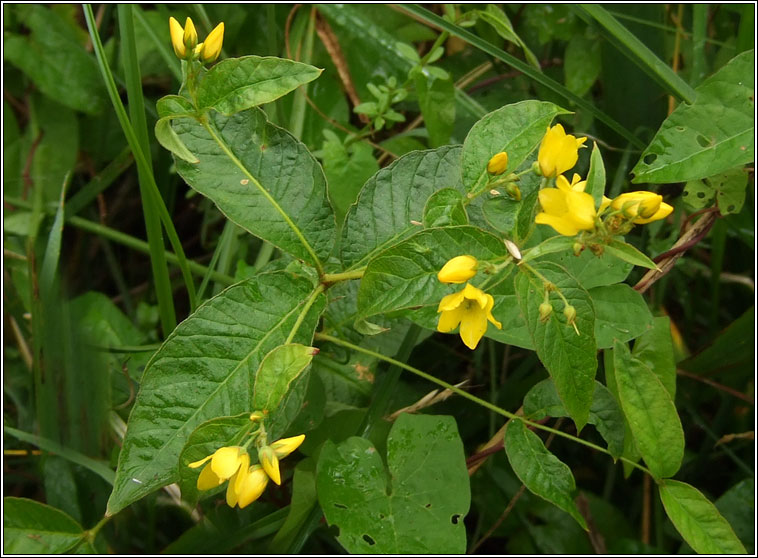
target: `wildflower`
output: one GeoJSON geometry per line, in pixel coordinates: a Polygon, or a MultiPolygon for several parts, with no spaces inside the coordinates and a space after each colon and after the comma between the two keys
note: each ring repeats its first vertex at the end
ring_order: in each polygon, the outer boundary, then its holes
{"type": "Polygon", "coordinates": [[[169,22],[171,40],[176,56],[181,59],[185,59],[187,54],[188,49],[191,51],[196,48],[198,38],[196,30],[191,18],[187,17],[184,29],[181,25],[175,18],[170,17],[169,22]]]}
{"type": "Polygon", "coordinates": [[[463,290],[443,297],[438,307],[438,312],[442,313],[438,322],[437,330],[444,333],[450,332],[460,325],[460,336],[464,343],[471,349],[475,349],[487,329],[487,321],[491,322],[499,329],[503,328],[501,323],[495,320],[491,312],[494,305],[494,300],[492,296],[467,283],[463,290]]]}
{"type": "Polygon", "coordinates": [[[587,181],[581,179],[580,174],[574,173],[570,184],[568,181],[563,175],[559,175],[556,179],[556,186],[560,189],[565,191],[572,190],[576,192],[584,192],[586,187],[587,181]]]}
{"type": "Polygon", "coordinates": [[[578,150],[586,140],[587,138],[576,138],[575,136],[566,134],[561,124],[558,124],[552,128],[548,127],[547,131],[541,142],[538,154],[538,161],[541,174],[546,177],[555,177],[572,168],[576,163],[578,159],[578,150]]]}
{"type": "Polygon", "coordinates": [[[263,469],[269,478],[274,481],[277,485],[281,485],[281,479],[279,467],[279,459],[287,456],[300,446],[305,438],[305,434],[297,436],[278,440],[269,446],[265,445],[259,448],[258,453],[259,461],[263,469]]]}
{"type": "Polygon", "coordinates": [[[438,273],[437,277],[440,282],[458,284],[466,282],[475,275],[478,265],[477,259],[469,255],[463,255],[452,258],[448,261],[438,273]]]}
{"type": "Polygon", "coordinates": [[[301,445],[305,438],[305,434],[302,434],[297,436],[281,439],[272,443],[270,447],[272,448],[279,459],[286,457],[301,445]]]}
{"type": "Polygon", "coordinates": [[[224,23],[221,22],[212,30],[203,43],[202,49],[200,53],[201,58],[206,62],[214,62],[218,57],[222,49],[224,30],[224,23]]]}
{"type": "Polygon", "coordinates": [[[494,155],[489,161],[487,165],[487,170],[489,174],[495,175],[499,175],[505,172],[508,165],[508,156],[506,152],[501,152],[494,155]]]}
{"type": "Polygon", "coordinates": [[[267,485],[269,477],[260,465],[257,464],[252,466],[240,469],[230,481],[226,493],[226,500],[228,505],[233,508],[236,505],[243,509],[261,496],[267,485]]]}
{"type": "Polygon", "coordinates": [[[574,236],[581,230],[593,230],[595,226],[596,211],[593,196],[582,191],[574,191],[564,178],[565,184],[556,188],[549,188],[539,191],[538,196],[543,211],[537,214],[535,223],[549,225],[562,235],[567,236],[574,236]]]}
{"type": "Polygon", "coordinates": [[[207,490],[217,487],[237,473],[240,468],[249,466],[249,456],[244,448],[237,446],[231,446],[229,447],[223,447],[201,460],[189,464],[189,468],[197,468],[209,461],[210,461],[201,472],[197,482],[197,488],[200,490],[207,490]]]}
{"type": "Polygon", "coordinates": [[[611,207],[615,210],[620,211],[635,224],[644,224],[665,218],[673,211],[673,207],[662,201],[662,196],[649,191],[639,191],[621,194],[611,202],[611,207]]]}

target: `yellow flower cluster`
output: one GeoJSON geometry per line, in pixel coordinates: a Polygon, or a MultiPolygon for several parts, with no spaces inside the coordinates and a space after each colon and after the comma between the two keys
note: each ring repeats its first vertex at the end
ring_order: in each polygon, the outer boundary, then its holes
{"type": "MultiPolygon", "coordinates": [[[[490,322],[500,330],[503,325],[494,318],[491,311],[494,305],[494,300],[492,296],[467,283],[461,291],[445,296],[440,302],[438,308],[439,317],[437,330],[444,333],[451,332],[460,326],[459,333],[463,341],[470,349],[474,350],[485,333],[490,322]]],[[[460,284],[466,282],[474,276],[478,267],[478,261],[473,256],[463,255],[450,259],[438,273],[438,279],[444,283],[460,284]]]]}
{"type": "Polygon", "coordinates": [[[663,202],[662,196],[651,192],[643,191],[625,193],[612,200],[604,196],[599,208],[595,207],[593,196],[585,192],[586,182],[578,174],[574,174],[571,183],[561,174],[572,168],[578,160],[578,149],[582,147],[587,138],[577,138],[566,134],[562,126],[558,124],[552,128],[549,128],[542,140],[538,155],[538,162],[541,173],[546,177],[556,177],[556,188],[546,188],[540,191],[538,195],[542,211],[536,215],[535,223],[549,225],[560,234],[566,236],[575,236],[581,231],[592,231],[596,228],[598,215],[603,213],[609,206],[627,221],[636,224],[643,224],[665,218],[673,211],[673,207],[663,202]]]}
{"type": "Polygon", "coordinates": [[[197,490],[208,490],[219,486],[228,479],[226,495],[227,504],[231,507],[237,505],[242,509],[259,498],[267,486],[269,478],[279,485],[281,480],[278,462],[299,447],[305,438],[305,434],[293,437],[281,439],[268,446],[264,445],[258,451],[260,464],[250,465],[250,457],[245,447],[236,446],[223,447],[201,460],[189,464],[189,468],[197,468],[205,464],[197,480],[197,490]]]}
{"type": "Polygon", "coordinates": [[[169,22],[170,34],[173,46],[176,56],[180,59],[191,59],[195,57],[199,57],[205,62],[212,62],[216,60],[220,54],[223,42],[224,28],[224,22],[220,23],[213,29],[204,42],[198,44],[198,38],[196,30],[191,18],[187,17],[184,28],[175,18],[170,17],[169,22]]]}

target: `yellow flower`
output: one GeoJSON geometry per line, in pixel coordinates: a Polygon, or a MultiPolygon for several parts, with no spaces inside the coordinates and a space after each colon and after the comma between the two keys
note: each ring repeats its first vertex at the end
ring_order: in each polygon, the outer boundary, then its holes
{"type": "Polygon", "coordinates": [[[543,211],[537,214],[535,223],[550,225],[560,234],[566,236],[574,236],[581,230],[594,230],[596,214],[593,196],[582,191],[574,191],[564,178],[565,184],[561,184],[557,181],[558,188],[549,188],[539,191],[538,196],[543,211]]]}
{"type": "Polygon", "coordinates": [[[438,280],[443,283],[451,283],[458,284],[466,282],[475,275],[478,265],[477,259],[472,256],[467,255],[463,255],[452,258],[448,261],[438,273],[438,280]]]}
{"type": "Polygon", "coordinates": [[[198,40],[197,32],[191,18],[187,17],[185,25],[183,35],[183,43],[186,49],[193,50],[197,44],[198,40]]]}
{"type": "Polygon", "coordinates": [[[506,152],[501,152],[494,155],[489,161],[487,166],[487,170],[489,174],[495,175],[499,175],[505,172],[508,165],[508,156],[506,152]]]}
{"type": "Polygon", "coordinates": [[[207,490],[217,487],[237,473],[240,468],[246,468],[249,464],[249,456],[244,448],[237,446],[232,446],[228,447],[223,447],[201,460],[189,464],[189,468],[198,468],[210,460],[211,462],[207,464],[201,472],[197,482],[197,488],[200,490],[207,490]]]}
{"type": "Polygon", "coordinates": [[[571,190],[578,192],[584,192],[586,187],[587,181],[581,179],[580,175],[574,173],[570,184],[562,174],[556,178],[556,185],[558,188],[566,191],[571,190]]]}
{"type": "Polygon", "coordinates": [[[184,60],[186,53],[186,49],[184,43],[184,30],[179,22],[174,17],[170,17],[169,22],[171,39],[173,48],[177,57],[184,60]]]}
{"type": "Polygon", "coordinates": [[[258,455],[259,461],[265,472],[277,485],[281,485],[281,478],[279,468],[279,461],[273,449],[268,446],[264,446],[258,449],[258,455]]]}
{"type": "Polygon", "coordinates": [[[228,505],[233,508],[236,505],[243,509],[261,496],[267,485],[269,478],[261,466],[256,464],[239,470],[235,477],[230,480],[226,494],[226,500],[228,505]]]}
{"type": "Polygon", "coordinates": [[[204,62],[214,62],[218,57],[222,49],[224,30],[224,24],[222,21],[214,28],[203,43],[201,54],[200,54],[204,62]]]}
{"type": "Polygon", "coordinates": [[[301,445],[305,438],[304,434],[279,440],[272,443],[270,447],[272,448],[279,459],[286,457],[301,445]]]}
{"type": "Polygon", "coordinates": [[[552,128],[548,127],[546,133],[541,142],[538,154],[539,167],[543,176],[548,177],[555,177],[572,168],[576,163],[578,159],[578,150],[586,140],[586,137],[577,139],[575,136],[566,134],[561,124],[558,124],[552,128]]]}
{"type": "Polygon", "coordinates": [[[494,305],[494,300],[492,296],[467,283],[463,290],[443,297],[438,307],[438,312],[442,313],[439,319],[437,329],[444,333],[452,332],[460,323],[460,336],[464,343],[471,349],[475,349],[487,329],[487,321],[491,322],[499,329],[503,328],[501,323],[495,320],[491,312],[494,305]]]}
{"type": "Polygon", "coordinates": [[[639,191],[621,194],[611,202],[611,207],[615,210],[620,211],[635,224],[644,224],[665,218],[673,211],[673,207],[663,201],[661,195],[646,191],[639,191]]]}

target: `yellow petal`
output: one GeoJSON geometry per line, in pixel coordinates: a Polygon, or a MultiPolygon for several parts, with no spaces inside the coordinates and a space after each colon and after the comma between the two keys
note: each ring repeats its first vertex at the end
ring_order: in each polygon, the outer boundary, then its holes
{"type": "Polygon", "coordinates": [[[474,285],[467,284],[463,291],[464,298],[471,300],[476,301],[482,309],[486,307],[487,301],[487,295],[481,290],[473,286],[474,285]]]}
{"type": "Polygon", "coordinates": [[[265,472],[277,485],[281,485],[281,479],[279,467],[279,461],[274,451],[268,446],[264,446],[258,450],[259,461],[265,472]]]}
{"type": "Polygon", "coordinates": [[[186,48],[190,49],[194,49],[197,44],[198,39],[196,30],[194,25],[190,17],[187,17],[184,29],[183,38],[183,42],[186,48]]]}
{"type": "Polygon", "coordinates": [[[465,313],[461,321],[460,332],[460,336],[464,343],[472,350],[474,350],[486,331],[487,327],[487,314],[483,309],[473,306],[470,310],[465,313]]]}
{"type": "Polygon", "coordinates": [[[460,306],[464,299],[463,291],[459,291],[459,292],[447,295],[441,299],[437,312],[440,312],[453,310],[459,306],[460,306]]]}
{"type": "Polygon", "coordinates": [[[209,490],[217,487],[223,482],[212,470],[211,464],[207,464],[203,469],[200,474],[197,481],[197,490],[209,490]]]}
{"type": "Polygon", "coordinates": [[[281,459],[285,457],[297,449],[301,445],[305,438],[304,434],[300,435],[278,440],[271,444],[271,447],[274,451],[277,457],[281,459]]]}
{"type": "Polygon", "coordinates": [[[488,299],[487,304],[484,309],[488,320],[499,329],[502,329],[502,324],[493,317],[491,311],[494,306],[494,299],[491,295],[487,294],[488,299]]]}
{"type": "Polygon", "coordinates": [[[240,475],[241,471],[236,472],[229,481],[226,492],[226,502],[229,507],[234,508],[238,501],[238,496],[235,488],[240,478],[244,478],[244,474],[240,475]]]}
{"type": "Polygon", "coordinates": [[[242,454],[246,453],[244,449],[236,446],[230,447],[222,447],[214,453],[211,463],[214,473],[220,478],[225,480],[231,477],[239,468],[242,454]]]}
{"type": "Polygon", "coordinates": [[[438,273],[437,277],[440,282],[457,284],[465,282],[476,274],[478,263],[477,259],[469,255],[462,255],[450,259],[442,268],[438,273]]]}
{"type": "Polygon", "coordinates": [[[221,51],[223,43],[224,28],[224,24],[222,21],[213,29],[204,42],[203,50],[201,55],[204,61],[209,62],[215,61],[218,57],[221,51]]]}
{"type": "Polygon", "coordinates": [[[548,188],[539,191],[538,198],[541,206],[546,213],[559,216],[568,212],[568,206],[566,200],[567,192],[562,190],[548,188]]]}
{"type": "Polygon", "coordinates": [[[447,333],[453,331],[460,324],[463,314],[463,307],[459,307],[452,310],[443,311],[439,318],[437,329],[440,332],[447,333]]]}
{"type": "Polygon", "coordinates": [[[571,190],[571,185],[568,181],[563,175],[559,175],[556,179],[556,187],[561,190],[565,192],[567,192],[571,190]]]}
{"type": "Polygon", "coordinates": [[[169,21],[171,41],[176,55],[178,58],[183,59],[186,52],[184,44],[184,31],[180,23],[174,18],[170,17],[169,21]]]}
{"type": "Polygon", "coordinates": [[[540,224],[548,225],[555,229],[560,234],[566,236],[575,236],[579,231],[575,224],[563,218],[543,212],[536,214],[535,223],[540,224]]]}
{"type": "Polygon", "coordinates": [[[612,200],[604,195],[603,196],[600,207],[599,206],[598,213],[604,212],[603,211],[611,204],[612,200]]]}
{"type": "Polygon", "coordinates": [[[239,507],[243,509],[251,503],[259,498],[265,489],[269,478],[259,465],[254,465],[248,469],[247,473],[239,491],[237,494],[239,507]]]}
{"type": "Polygon", "coordinates": [[[188,467],[193,468],[197,468],[201,466],[213,457],[213,454],[210,455],[198,461],[193,462],[189,464],[188,463],[188,467]]]}
{"type": "Polygon", "coordinates": [[[567,197],[568,213],[567,218],[571,220],[580,230],[591,230],[594,228],[596,215],[593,197],[589,194],[582,192],[576,192],[572,191],[567,197]]]}
{"type": "Polygon", "coordinates": [[[250,458],[246,451],[241,458],[239,466],[237,473],[231,478],[229,482],[230,486],[234,486],[235,492],[239,493],[242,484],[250,463],[250,458]]]}
{"type": "Polygon", "coordinates": [[[669,215],[673,210],[672,206],[664,202],[662,202],[657,212],[652,216],[648,218],[636,218],[633,222],[637,224],[646,224],[658,220],[663,219],[669,215]]]}
{"type": "Polygon", "coordinates": [[[487,168],[488,173],[495,175],[499,175],[504,173],[508,165],[508,156],[506,152],[500,152],[493,156],[488,163],[487,168]]]}

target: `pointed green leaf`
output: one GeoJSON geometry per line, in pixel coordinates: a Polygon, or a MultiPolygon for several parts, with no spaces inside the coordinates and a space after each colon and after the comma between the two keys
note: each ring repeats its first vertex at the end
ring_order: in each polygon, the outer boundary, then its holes
{"type": "Polygon", "coordinates": [[[530,249],[525,253],[523,255],[522,261],[527,262],[548,254],[559,252],[572,252],[575,241],[574,237],[567,237],[558,235],[547,239],[536,246],[530,249]]]}
{"type": "Polygon", "coordinates": [[[203,77],[199,84],[197,91],[198,108],[202,110],[210,108],[228,116],[259,105],[273,101],[302,85],[311,82],[321,74],[322,70],[301,62],[273,57],[245,56],[223,60],[211,68],[203,77]]]}
{"type": "Polygon", "coordinates": [[[664,480],[659,485],[659,493],[667,514],[678,531],[686,542],[699,554],[745,554],[746,550],[735,534],[732,528],[711,502],[699,491],[687,483],[673,480],[664,480]]]}
{"type": "Polygon", "coordinates": [[[196,111],[190,100],[179,95],[166,95],[158,100],[156,104],[156,108],[159,118],[163,118],[171,116],[196,116],[196,111]]]}
{"type": "Polygon", "coordinates": [[[468,219],[461,192],[451,188],[444,188],[432,194],[425,205],[424,212],[423,223],[426,228],[461,225],[468,225],[468,219]]]}
{"type": "Polygon", "coordinates": [[[531,100],[527,100],[505,106],[486,115],[472,127],[464,142],[462,158],[462,173],[464,187],[471,192],[480,192],[486,190],[489,177],[486,167],[491,157],[500,152],[506,151],[509,161],[505,174],[516,171],[540,142],[550,124],[557,115],[569,112],[551,103],[531,100]]]}
{"type": "Polygon", "coordinates": [[[588,293],[563,269],[553,263],[540,263],[532,267],[557,286],[576,311],[575,321],[579,334],[567,322],[563,313],[564,305],[555,292],[551,294],[550,301],[553,306],[553,312],[545,323],[540,322],[539,307],[545,298],[542,284],[522,271],[515,279],[515,287],[519,305],[525,318],[539,358],[549,373],[565,408],[580,430],[587,422],[594,392],[594,380],[597,368],[596,345],[594,337],[595,319],[591,300],[588,293]]]}
{"type": "Polygon", "coordinates": [[[505,435],[505,450],[509,461],[518,478],[531,492],[553,504],[570,514],[583,529],[588,530],[587,524],[574,501],[574,495],[576,488],[574,477],[569,467],[562,462],[546,448],[538,435],[528,429],[520,419],[511,419],[508,424],[505,435]]]}
{"type": "Polygon", "coordinates": [[[465,457],[455,421],[452,417],[402,414],[395,422],[387,440],[387,469],[375,448],[367,439],[352,437],[337,445],[328,441],[322,449],[317,466],[317,491],[319,502],[329,524],[339,526],[338,542],[351,553],[431,554],[464,553],[467,545],[463,519],[469,509],[470,501],[469,479],[465,464],[465,457]]]}
{"type": "MultiPolygon", "coordinates": [[[[588,422],[596,426],[597,430],[605,440],[612,455],[617,458],[622,454],[625,431],[624,417],[618,404],[609,390],[600,383],[596,381],[588,422]]],[[[524,398],[523,404],[525,416],[532,420],[540,420],[546,416],[555,417],[569,417],[558,395],[553,382],[549,378],[537,383],[532,387],[524,398]]]]}
{"type": "Polygon", "coordinates": [[[631,245],[613,238],[605,247],[605,252],[622,260],[632,264],[654,270],[658,270],[658,266],[647,256],[631,245]]]}
{"type": "MultiPolygon", "coordinates": [[[[427,305],[437,305],[444,295],[460,289],[460,285],[446,285],[437,280],[437,274],[449,259],[466,253],[482,261],[493,260],[507,255],[503,242],[493,235],[471,226],[428,229],[424,230],[401,242],[381,252],[371,260],[362,278],[358,298],[358,308],[361,316],[366,317],[391,311],[427,305]]],[[[479,282],[485,278],[479,274],[479,282]]],[[[472,280],[472,284],[479,283],[472,280]]]]}
{"type": "Polygon", "coordinates": [[[460,146],[446,146],[434,150],[409,153],[376,173],[363,187],[356,203],[348,209],[341,245],[341,258],[346,267],[355,268],[365,265],[375,253],[417,232],[422,227],[425,204],[432,194],[441,188],[454,188],[464,192],[460,182],[460,146]]]}
{"type": "Polygon", "coordinates": [[[597,145],[597,142],[593,142],[593,147],[590,159],[590,167],[586,179],[587,183],[585,188],[585,192],[593,196],[596,208],[600,207],[604,195],[606,182],[606,174],[602,155],[597,145]]]}
{"type": "Polygon", "coordinates": [[[288,391],[291,385],[310,364],[313,356],[318,351],[312,347],[296,344],[289,344],[274,348],[262,361],[255,377],[253,396],[253,409],[257,411],[275,411],[288,391]]]}
{"type": "Polygon", "coordinates": [[[614,345],[613,356],[616,385],[621,406],[637,446],[648,467],[655,477],[659,479],[673,476],[680,469],[684,451],[684,436],[680,420],[674,403],[665,387],[652,371],[640,361],[632,357],[626,343],[616,341],[614,345]]]}
{"type": "Polygon", "coordinates": [[[632,356],[646,365],[660,380],[673,400],[675,400],[676,388],[676,366],[671,335],[670,319],[666,316],[652,318],[652,327],[643,333],[635,342],[632,352],[632,356]]]}
{"type": "Polygon", "coordinates": [[[210,198],[229,219],[253,234],[270,242],[284,251],[317,267],[326,259],[334,244],[335,220],[326,197],[325,179],[321,167],[305,147],[288,132],[268,122],[264,113],[257,108],[227,117],[214,112],[207,113],[205,126],[193,119],[183,118],[171,122],[179,139],[201,161],[195,165],[182,160],[175,161],[178,172],[193,189],[210,198]]]}
{"type": "MultiPolygon", "coordinates": [[[[451,77],[444,79],[428,76],[420,72],[416,75],[415,82],[419,105],[429,136],[429,142],[432,147],[438,147],[449,143],[455,122],[455,87],[451,77]]],[[[429,67],[428,71],[435,67],[429,67]]]]}
{"type": "Polygon", "coordinates": [[[179,138],[171,125],[171,121],[174,117],[163,117],[156,122],[155,129],[155,136],[159,143],[166,149],[181,159],[189,163],[194,164],[199,163],[199,159],[193,154],[179,138]]]}
{"type": "Polygon", "coordinates": [[[754,50],[749,50],[738,55],[716,73],[696,88],[697,96],[693,104],[681,103],[664,122],[632,171],[635,176],[632,183],[659,183],[680,182],[708,177],[754,161],[754,50]]]}
{"type": "MultiPolygon", "coordinates": [[[[129,419],[127,434],[120,454],[114,489],[109,501],[108,513],[114,513],[154,490],[178,479],[177,465],[180,452],[187,438],[198,425],[213,418],[251,412],[255,374],[266,354],[286,340],[313,288],[309,280],[282,272],[258,276],[234,285],[205,303],[175,329],[149,362],[141,381],[140,391],[129,419]]],[[[310,343],[319,316],[325,305],[325,296],[320,294],[307,313],[293,341],[310,343]]]]}
{"type": "Polygon", "coordinates": [[[73,548],[83,538],[84,534],[81,526],[67,514],[53,507],[26,498],[4,497],[3,502],[3,553],[8,554],[58,554],[65,553],[73,548]]]}
{"type": "Polygon", "coordinates": [[[653,317],[642,295],[626,284],[618,284],[596,287],[589,290],[595,310],[595,336],[598,349],[612,348],[615,340],[624,342],[638,337],[648,330],[652,324],[653,317]]]}

